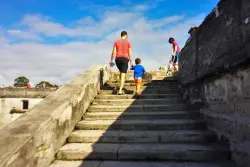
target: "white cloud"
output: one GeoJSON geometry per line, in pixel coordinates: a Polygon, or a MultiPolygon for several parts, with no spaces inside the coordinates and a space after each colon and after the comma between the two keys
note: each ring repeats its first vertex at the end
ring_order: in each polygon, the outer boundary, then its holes
{"type": "MultiPolygon", "coordinates": [[[[22,21],[22,25],[26,26],[34,33],[40,33],[46,36],[56,37],[57,36],[80,37],[86,37],[99,38],[103,36],[104,34],[108,34],[121,28],[122,27],[126,28],[128,24],[129,25],[140,24],[140,20],[145,20],[144,16],[140,13],[126,12],[108,11],[102,15],[100,22],[98,22],[89,16],[79,19],[73,27],[71,27],[57,23],[47,17],[42,16],[38,15],[26,15],[22,21]]],[[[148,26],[159,27],[166,26],[167,24],[176,22],[184,18],[184,16],[180,16],[176,15],[177,16],[166,17],[162,19],[156,20],[147,20],[147,22],[153,24],[148,26]]],[[[138,25],[138,29],[145,28],[143,25],[138,25]]]]}
{"type": "Polygon", "coordinates": [[[5,44],[9,42],[9,41],[6,36],[3,29],[0,27],[0,44],[5,44]]]}
{"type": "Polygon", "coordinates": [[[87,17],[82,18],[78,20],[77,21],[77,25],[84,26],[92,26],[96,24],[97,23],[96,20],[94,20],[91,16],[87,16],[87,17]]]}
{"type": "Polygon", "coordinates": [[[5,36],[1,36],[0,34],[0,44],[3,44],[8,42],[7,38],[5,36]]]}
{"type": "MultiPolygon", "coordinates": [[[[171,51],[171,47],[168,43],[168,37],[174,36],[181,45],[186,41],[188,35],[188,31],[191,26],[199,24],[204,19],[204,14],[193,18],[186,19],[181,16],[177,16],[167,17],[160,20],[151,20],[145,17],[141,13],[125,12],[123,13],[111,11],[106,11],[98,22],[91,17],[87,17],[77,21],[74,26],[65,25],[58,23],[47,17],[36,15],[26,15],[22,21],[22,25],[29,27],[24,32],[28,32],[23,36],[27,37],[29,33],[34,34],[41,34],[57,38],[61,35],[69,37],[87,36],[96,37],[101,37],[98,41],[94,40],[88,41],[73,41],[62,44],[57,44],[26,42],[17,43],[4,45],[0,45],[0,84],[11,84],[16,77],[23,75],[31,79],[31,83],[36,83],[42,80],[47,80],[53,83],[62,84],[70,80],[85,69],[93,64],[107,64],[110,58],[113,42],[118,39],[122,30],[128,31],[130,40],[132,44],[134,58],[138,56],[142,59],[143,64],[147,70],[152,69],[156,69],[160,66],[168,63],[171,51]],[[177,25],[165,27],[170,23],[175,22],[181,20],[177,25]]],[[[6,30],[8,31],[13,33],[13,30],[6,30]]],[[[19,29],[15,29],[16,32],[17,33],[19,29]]],[[[1,34],[0,39],[1,42],[1,34]]]]}
{"type": "Polygon", "coordinates": [[[13,30],[8,30],[7,32],[9,36],[22,39],[33,40],[40,40],[40,38],[36,35],[35,34],[30,32],[26,32],[21,30],[15,29],[11,29],[13,30]]]}
{"type": "Polygon", "coordinates": [[[180,15],[176,15],[174,16],[166,17],[161,19],[152,21],[153,26],[156,27],[161,27],[171,23],[177,22],[185,18],[183,17],[185,16],[180,15]]]}
{"type": "Polygon", "coordinates": [[[108,33],[120,27],[124,26],[130,22],[135,20],[138,15],[136,14],[131,13],[127,12],[122,13],[118,12],[111,12],[107,11],[102,17],[100,22],[96,22],[93,18],[89,17],[83,18],[77,21],[77,22],[76,26],[72,27],[55,22],[47,17],[42,16],[38,15],[26,15],[22,21],[23,22],[21,22],[23,26],[27,26],[30,31],[34,33],[40,33],[46,36],[56,37],[57,36],[80,37],[78,36],[87,37],[101,37],[104,33],[108,33]]]}
{"type": "Polygon", "coordinates": [[[72,29],[68,28],[63,25],[62,24],[51,21],[48,17],[46,17],[38,15],[26,15],[22,21],[21,20],[21,24],[24,26],[27,26],[32,32],[46,34],[44,35],[51,36],[57,36],[61,35],[72,36],[76,36],[79,32],[79,30],[77,29],[72,29]]]}

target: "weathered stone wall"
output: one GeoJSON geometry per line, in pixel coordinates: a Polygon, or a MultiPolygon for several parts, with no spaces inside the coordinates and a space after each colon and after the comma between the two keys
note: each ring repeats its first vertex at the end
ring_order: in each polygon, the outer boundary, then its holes
{"type": "Polygon", "coordinates": [[[250,13],[250,9],[249,0],[221,0],[216,9],[208,16],[200,26],[198,32],[195,34],[184,48],[180,56],[180,69],[182,72],[180,76],[182,79],[182,81],[188,78],[192,78],[192,80],[201,79],[207,76],[213,75],[230,69],[237,66],[242,63],[249,61],[250,57],[249,53],[250,51],[250,13]],[[197,71],[197,77],[194,77],[194,71],[197,71]]]}
{"type": "MultiPolygon", "coordinates": [[[[197,48],[195,40],[197,39],[193,37],[194,38],[191,38],[189,43],[187,43],[183,49],[182,49],[180,58],[179,63],[179,71],[178,75],[183,84],[188,83],[194,80],[195,80],[196,74],[196,63],[197,65],[196,58],[197,58],[196,53],[196,48],[197,48]]],[[[196,38],[196,35],[195,36],[196,38]]]]}
{"type": "Polygon", "coordinates": [[[44,98],[50,94],[56,91],[58,89],[54,88],[48,88],[44,89],[38,88],[28,88],[30,89],[22,88],[0,88],[0,98],[44,98]]]}
{"type": "Polygon", "coordinates": [[[194,107],[198,107],[206,120],[210,129],[216,132],[219,138],[220,139],[228,143],[232,152],[233,158],[237,163],[243,167],[247,167],[250,166],[250,160],[249,162],[250,152],[250,108],[250,66],[239,69],[234,72],[226,73],[220,76],[214,78],[210,78],[203,81],[196,82],[189,85],[184,86],[185,93],[184,94],[185,96],[190,102],[194,107]]]}
{"type": "Polygon", "coordinates": [[[59,90],[48,96],[40,103],[33,108],[27,113],[17,119],[0,130],[0,136],[1,134],[0,143],[1,147],[0,152],[0,167],[44,167],[48,166],[54,158],[54,156],[57,151],[64,143],[69,134],[74,129],[75,125],[86,111],[90,103],[96,95],[102,85],[109,79],[110,73],[106,67],[102,66],[94,66],[80,75],[70,83],[63,86],[59,90]]]}
{"type": "Polygon", "coordinates": [[[218,5],[212,13],[208,15],[195,34],[191,38],[183,49],[179,61],[180,68],[179,77],[180,81],[184,89],[184,96],[189,99],[194,106],[199,107],[201,111],[204,115],[210,129],[214,130],[221,139],[228,142],[232,151],[233,158],[240,166],[249,167],[250,165],[250,103],[249,97],[250,93],[250,17],[250,0],[221,0],[218,5]]]}

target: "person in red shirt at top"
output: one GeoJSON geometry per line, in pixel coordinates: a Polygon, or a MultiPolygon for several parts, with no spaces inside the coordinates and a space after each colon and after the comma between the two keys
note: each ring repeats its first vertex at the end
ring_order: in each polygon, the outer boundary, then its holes
{"type": "Polygon", "coordinates": [[[26,89],[27,87],[28,89],[32,87],[31,86],[30,83],[27,83],[26,85],[26,89]]]}
{"type": "Polygon", "coordinates": [[[172,59],[169,61],[172,62],[173,66],[173,70],[174,72],[178,71],[178,68],[176,64],[178,63],[178,57],[181,50],[178,44],[175,40],[175,39],[171,37],[170,39],[169,37],[169,43],[172,44],[173,48],[172,59]]]}
{"type": "Polygon", "coordinates": [[[126,75],[128,68],[128,64],[130,61],[130,66],[131,68],[133,64],[132,61],[132,51],[130,42],[127,40],[128,36],[127,32],[126,31],[122,31],[121,34],[121,39],[117,40],[114,44],[112,53],[110,63],[111,67],[113,63],[114,58],[117,68],[119,69],[120,75],[120,88],[118,93],[119,95],[123,94],[122,90],[124,85],[126,75]]]}

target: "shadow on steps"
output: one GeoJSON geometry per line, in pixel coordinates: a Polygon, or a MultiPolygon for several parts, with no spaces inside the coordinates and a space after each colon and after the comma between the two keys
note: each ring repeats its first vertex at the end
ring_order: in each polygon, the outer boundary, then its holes
{"type": "Polygon", "coordinates": [[[134,83],[130,81],[125,83],[125,95],[116,95],[117,82],[108,82],[89,108],[88,112],[83,116],[83,120],[78,123],[75,130],[70,135],[67,140],[68,143],[59,150],[56,156],[56,160],[50,167],[226,167],[235,166],[230,161],[230,150],[218,144],[216,136],[208,130],[205,123],[197,112],[193,110],[189,106],[182,98],[180,92],[177,88],[177,81],[165,78],[167,80],[149,82],[144,84],[142,95],[138,97],[133,96],[134,83]]]}

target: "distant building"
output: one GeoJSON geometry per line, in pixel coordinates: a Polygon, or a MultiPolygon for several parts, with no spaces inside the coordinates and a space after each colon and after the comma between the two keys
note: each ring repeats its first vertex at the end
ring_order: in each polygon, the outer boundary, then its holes
{"type": "Polygon", "coordinates": [[[13,88],[9,87],[7,88],[0,88],[0,128],[4,126],[13,121],[28,111],[37,104],[39,103],[46,97],[58,89],[44,89],[28,88],[30,89],[24,88],[13,88]]]}

